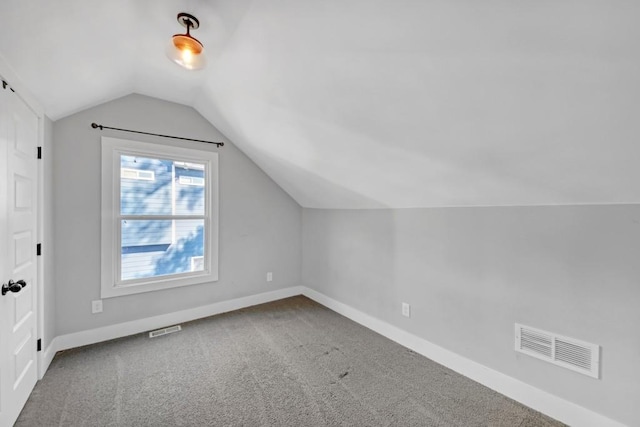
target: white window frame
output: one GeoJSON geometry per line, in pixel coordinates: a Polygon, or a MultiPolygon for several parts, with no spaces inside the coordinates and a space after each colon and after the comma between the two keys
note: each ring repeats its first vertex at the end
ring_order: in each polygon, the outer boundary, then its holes
{"type": "Polygon", "coordinates": [[[218,156],[216,152],[152,143],[102,137],[102,200],[101,233],[101,298],[108,298],[210,282],[218,281],[218,156]],[[204,164],[207,182],[205,184],[205,267],[204,271],[188,272],[171,275],[121,281],[120,271],[121,255],[120,191],[121,155],[130,155],[204,164]]]}

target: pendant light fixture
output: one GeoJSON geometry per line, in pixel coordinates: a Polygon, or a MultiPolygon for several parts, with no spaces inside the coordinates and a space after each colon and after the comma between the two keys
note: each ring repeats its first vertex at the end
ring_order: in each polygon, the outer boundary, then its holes
{"type": "Polygon", "coordinates": [[[206,62],[204,55],[204,47],[202,43],[190,35],[190,30],[198,29],[200,24],[197,18],[190,14],[186,13],[179,13],[177,17],[178,22],[187,29],[185,34],[177,34],[173,36],[170,44],[167,48],[167,56],[173,61],[184,68],[191,70],[196,70],[204,68],[206,62]]]}

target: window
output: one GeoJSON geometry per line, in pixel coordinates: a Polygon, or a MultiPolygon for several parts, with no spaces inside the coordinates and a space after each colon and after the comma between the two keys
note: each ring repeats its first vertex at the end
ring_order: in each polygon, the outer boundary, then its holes
{"type": "Polygon", "coordinates": [[[105,298],[215,281],[217,277],[218,226],[217,153],[184,148],[102,137],[102,276],[101,297],[105,298]]]}

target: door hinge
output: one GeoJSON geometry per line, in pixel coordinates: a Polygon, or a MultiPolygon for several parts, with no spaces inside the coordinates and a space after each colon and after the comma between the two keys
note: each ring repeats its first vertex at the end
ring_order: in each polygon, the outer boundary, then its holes
{"type": "Polygon", "coordinates": [[[38,243],[37,246],[37,256],[41,256],[41,243],[38,243]]]}
{"type": "Polygon", "coordinates": [[[37,148],[37,159],[42,159],[42,148],[43,147],[39,146],[37,148]]]}
{"type": "Polygon", "coordinates": [[[37,351],[40,352],[42,348],[42,344],[41,339],[38,339],[37,342],[37,351]]]}

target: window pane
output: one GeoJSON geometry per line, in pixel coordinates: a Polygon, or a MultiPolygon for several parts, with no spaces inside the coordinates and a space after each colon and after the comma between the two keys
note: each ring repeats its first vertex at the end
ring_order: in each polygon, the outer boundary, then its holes
{"type": "Polygon", "coordinates": [[[120,183],[121,215],[204,215],[205,189],[205,169],[204,164],[132,156],[128,155],[121,155],[120,183]]]}
{"type": "Polygon", "coordinates": [[[204,270],[204,220],[164,220],[160,221],[138,220],[121,220],[121,280],[127,280],[160,276],[204,270]]]}

